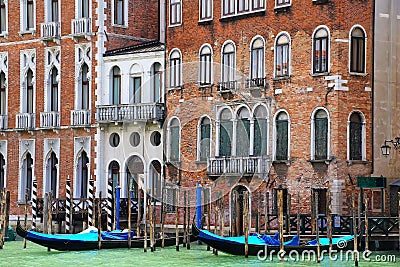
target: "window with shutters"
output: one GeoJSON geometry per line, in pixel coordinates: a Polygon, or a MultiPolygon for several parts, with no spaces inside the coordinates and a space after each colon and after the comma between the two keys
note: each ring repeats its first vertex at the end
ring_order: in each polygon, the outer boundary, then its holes
{"type": "Polygon", "coordinates": [[[290,75],[290,68],[289,70],[290,64],[289,60],[290,58],[290,38],[288,34],[284,33],[277,35],[275,46],[275,77],[285,77],[290,75]]]}
{"type": "Polygon", "coordinates": [[[177,88],[181,86],[181,54],[179,50],[178,49],[174,49],[171,53],[169,59],[169,70],[170,76],[169,74],[170,83],[169,81],[170,88],[177,88]]]}
{"type": "Polygon", "coordinates": [[[212,49],[210,45],[206,44],[201,47],[199,57],[199,84],[200,86],[204,86],[211,85],[212,83],[212,49]]]}
{"type": "Polygon", "coordinates": [[[47,0],[47,8],[46,12],[47,18],[47,22],[59,22],[59,0],[47,0]]]}
{"type": "Polygon", "coordinates": [[[226,108],[221,112],[220,116],[219,135],[219,156],[227,156],[227,157],[231,156],[232,145],[233,129],[232,114],[230,110],[226,108]]]}
{"type": "Polygon", "coordinates": [[[78,18],[88,18],[90,17],[89,8],[90,8],[89,4],[89,0],[78,0],[77,4],[78,8],[78,18]]]}
{"type": "Polygon", "coordinates": [[[161,95],[161,91],[162,73],[161,64],[160,64],[156,62],[156,63],[153,64],[151,68],[151,90],[151,98],[152,102],[158,103],[162,101],[161,95]]]}
{"type": "Polygon", "coordinates": [[[259,79],[264,78],[264,41],[262,37],[256,37],[258,38],[254,39],[251,45],[251,79],[259,79]]]}
{"type": "Polygon", "coordinates": [[[198,146],[199,146],[198,153],[199,153],[198,158],[199,161],[206,161],[207,159],[210,155],[210,151],[211,133],[211,122],[209,118],[207,117],[203,117],[200,121],[199,129],[198,146]]]}
{"type": "Polygon", "coordinates": [[[171,26],[180,25],[182,22],[182,10],[181,1],[183,0],[170,0],[170,24],[171,26]]]}
{"type": "Polygon", "coordinates": [[[176,162],[180,160],[180,123],[178,119],[177,118],[173,118],[170,122],[169,127],[169,160],[173,162],[176,162]]]}
{"type": "Polygon", "coordinates": [[[268,145],[268,123],[267,119],[268,115],[267,110],[264,106],[260,105],[256,109],[254,113],[254,144],[253,155],[256,156],[266,156],[268,151],[267,149],[268,145]]]}
{"type": "Polygon", "coordinates": [[[142,86],[141,81],[141,77],[131,77],[131,84],[130,101],[131,104],[136,103],[140,103],[141,101],[141,88],[142,86]]]}
{"type": "Polygon", "coordinates": [[[275,125],[276,129],[276,137],[275,135],[276,143],[275,156],[275,160],[288,160],[289,135],[289,120],[288,115],[285,111],[280,111],[276,117],[275,125]]]}
{"type": "Polygon", "coordinates": [[[119,67],[115,66],[112,68],[111,75],[111,84],[110,101],[112,105],[116,105],[120,104],[121,98],[121,71],[119,67]]]}
{"type": "Polygon", "coordinates": [[[249,156],[250,140],[250,113],[248,109],[243,107],[238,111],[237,118],[238,118],[236,126],[236,155],[240,157],[245,157],[249,156]]]}
{"type": "Polygon", "coordinates": [[[349,160],[363,160],[363,141],[364,143],[363,130],[364,126],[363,119],[360,113],[358,112],[354,112],[350,115],[349,128],[349,160]]]}
{"type": "Polygon", "coordinates": [[[314,159],[317,160],[324,160],[328,159],[328,115],[326,111],[322,109],[320,109],[315,113],[314,118],[314,134],[313,132],[314,138],[314,159]]]}
{"type": "Polygon", "coordinates": [[[265,0],[223,0],[222,3],[222,17],[233,16],[238,15],[255,12],[262,10],[265,10],[265,0]]]}
{"type": "Polygon", "coordinates": [[[321,73],[325,73],[329,72],[329,34],[328,30],[324,27],[319,27],[315,32],[313,36],[313,73],[316,74],[321,73]]]}
{"type": "Polygon", "coordinates": [[[350,72],[353,73],[364,73],[366,72],[365,59],[365,46],[366,48],[365,41],[366,41],[365,32],[361,27],[355,27],[351,30],[350,45],[350,72]]]}

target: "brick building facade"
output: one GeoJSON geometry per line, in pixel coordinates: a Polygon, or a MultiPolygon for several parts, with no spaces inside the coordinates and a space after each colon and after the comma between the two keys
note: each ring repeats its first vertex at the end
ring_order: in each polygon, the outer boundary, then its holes
{"type": "MultiPolygon", "coordinates": [[[[255,213],[260,204],[269,206],[270,213],[276,212],[276,188],[284,188],[284,202],[296,203],[299,194],[302,213],[311,213],[311,192],[319,191],[319,212],[325,213],[325,198],[328,188],[331,196],[332,214],[348,215],[351,192],[358,176],[370,176],[372,169],[372,111],[371,106],[373,31],[373,1],[344,1],[340,0],[320,1],[305,0],[297,1],[211,1],[207,0],[191,1],[170,0],[167,4],[167,89],[166,97],[168,114],[166,124],[167,129],[166,140],[166,184],[180,186],[184,189],[193,188],[197,182],[210,189],[211,201],[223,198],[225,205],[225,224],[235,230],[235,216],[241,217],[242,204],[235,205],[235,194],[241,199],[244,191],[250,191],[250,210],[255,213]],[[263,197],[268,192],[268,200],[263,197]]],[[[291,208],[294,213],[298,207],[294,203],[291,208]]]]}

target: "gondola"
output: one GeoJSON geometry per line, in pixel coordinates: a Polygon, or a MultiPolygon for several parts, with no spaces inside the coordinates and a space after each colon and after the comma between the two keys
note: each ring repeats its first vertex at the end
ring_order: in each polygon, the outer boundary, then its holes
{"type": "MultiPolygon", "coordinates": [[[[199,229],[194,223],[192,226],[192,234],[200,241],[219,251],[235,255],[245,255],[245,236],[233,237],[225,237],[214,234],[206,230],[199,229]]],[[[265,235],[253,234],[248,237],[248,256],[263,256],[267,251],[267,255],[276,254],[280,251],[279,241],[277,236],[273,237],[265,235]]],[[[294,236],[292,239],[284,243],[284,249],[287,254],[293,251],[300,253],[304,251],[317,251],[317,243],[315,239],[304,244],[300,244],[298,237],[294,236]]],[[[354,239],[352,235],[332,239],[333,249],[345,248],[341,246],[354,239]]],[[[329,238],[319,238],[320,246],[320,250],[329,251],[329,238]]]]}
{"type": "MultiPolygon", "coordinates": [[[[52,249],[62,251],[74,251],[93,250],[99,248],[98,235],[97,231],[86,231],[75,234],[45,234],[24,229],[18,221],[16,231],[19,236],[39,245],[52,249]]],[[[128,248],[127,234],[125,239],[122,234],[107,232],[101,234],[101,249],[128,248]]],[[[144,237],[133,237],[131,240],[131,248],[144,248],[144,237]]],[[[176,245],[176,238],[175,237],[164,237],[164,247],[176,245]]],[[[157,238],[155,241],[155,246],[159,248],[162,244],[162,238],[157,238]]],[[[183,241],[183,236],[179,236],[180,245],[183,241]]],[[[147,240],[147,245],[150,246],[150,239],[147,240]]],[[[192,237],[190,241],[193,241],[192,237]]]]}

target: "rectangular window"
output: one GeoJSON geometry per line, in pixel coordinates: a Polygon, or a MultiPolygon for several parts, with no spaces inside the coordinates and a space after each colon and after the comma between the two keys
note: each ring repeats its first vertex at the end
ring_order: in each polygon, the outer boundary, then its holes
{"type": "Polygon", "coordinates": [[[181,85],[180,80],[180,58],[174,58],[170,59],[170,87],[173,88],[178,87],[181,85]]]}
{"type": "Polygon", "coordinates": [[[25,21],[26,25],[25,30],[30,30],[35,28],[34,23],[34,1],[32,0],[27,0],[25,8],[25,21]]]}
{"type": "Polygon", "coordinates": [[[6,5],[4,0],[0,0],[0,34],[7,31],[6,22],[7,24],[7,12],[6,5]]]}
{"type": "Polygon", "coordinates": [[[58,22],[59,20],[59,5],[58,0],[51,0],[51,11],[49,15],[50,15],[50,17],[49,21],[54,22],[58,22]]]}
{"type": "Polygon", "coordinates": [[[170,25],[174,25],[181,24],[181,0],[171,0],[170,5],[170,25]]]}
{"type": "Polygon", "coordinates": [[[131,103],[140,103],[141,101],[141,77],[133,77],[133,88],[131,100],[131,103]]]}
{"type": "Polygon", "coordinates": [[[264,78],[264,56],[263,49],[265,48],[261,47],[263,48],[252,49],[251,64],[251,79],[262,78],[264,78]]]}
{"type": "Polygon", "coordinates": [[[322,38],[316,38],[314,44],[314,73],[323,73],[328,72],[328,50],[327,52],[328,46],[328,39],[324,37],[322,38]]]}
{"type": "Polygon", "coordinates": [[[223,56],[223,67],[222,80],[223,82],[227,82],[234,81],[234,76],[235,68],[234,70],[235,58],[235,54],[234,52],[230,52],[228,53],[224,53],[223,56]]]}
{"type": "Polygon", "coordinates": [[[382,210],[383,205],[382,200],[382,190],[378,189],[380,190],[372,190],[372,196],[371,207],[373,212],[381,212],[382,210]]]}
{"type": "Polygon", "coordinates": [[[362,123],[360,122],[350,122],[350,160],[362,160],[362,123]]]}
{"type": "Polygon", "coordinates": [[[352,37],[351,44],[351,59],[350,57],[351,62],[350,71],[352,72],[361,73],[365,73],[364,64],[365,57],[364,53],[365,49],[364,48],[364,38],[352,37]]]}
{"type": "Polygon", "coordinates": [[[179,161],[179,157],[180,151],[179,152],[180,140],[180,130],[179,126],[171,126],[170,129],[170,161],[179,161]]]}
{"type": "Polygon", "coordinates": [[[80,1],[79,4],[80,10],[79,14],[79,18],[89,18],[89,0],[78,0],[80,1]]]}
{"type": "Polygon", "coordinates": [[[227,157],[231,156],[231,144],[232,136],[233,126],[231,121],[225,121],[220,123],[220,137],[219,143],[220,141],[219,148],[219,155],[222,156],[227,156],[227,157]]]}
{"type": "Polygon", "coordinates": [[[209,124],[202,124],[201,126],[200,133],[201,137],[200,144],[200,158],[199,156],[200,161],[206,161],[210,154],[210,137],[211,125],[209,124]]]}
{"type": "Polygon", "coordinates": [[[124,0],[114,0],[114,24],[120,25],[124,25],[125,24],[124,11],[124,0]]]}
{"type": "Polygon", "coordinates": [[[277,45],[276,48],[277,49],[276,54],[276,65],[275,76],[278,77],[287,76],[289,75],[288,71],[289,57],[289,44],[284,44],[282,45],[277,45]]]}
{"type": "Polygon", "coordinates": [[[276,4],[275,5],[276,7],[287,6],[291,5],[291,0],[276,0],[276,4]]]}
{"type": "Polygon", "coordinates": [[[200,0],[200,20],[204,20],[211,19],[212,17],[212,0],[200,0]]]}
{"type": "Polygon", "coordinates": [[[7,111],[6,109],[7,105],[6,91],[6,77],[4,72],[0,72],[0,115],[6,115],[7,111]]]}
{"type": "Polygon", "coordinates": [[[199,80],[200,85],[210,85],[211,83],[211,54],[204,54],[200,56],[200,82],[199,80]]]}
{"type": "Polygon", "coordinates": [[[267,132],[268,126],[267,120],[262,118],[257,118],[254,122],[254,144],[253,155],[256,156],[263,156],[267,155],[267,148],[268,136],[267,132]]]}
{"type": "Polygon", "coordinates": [[[167,213],[172,213],[176,211],[177,201],[176,202],[177,189],[173,188],[166,188],[165,191],[166,198],[165,201],[165,209],[167,213]]]}
{"type": "Polygon", "coordinates": [[[253,6],[253,10],[264,9],[264,0],[253,0],[252,3],[253,3],[252,8],[253,6]]]}
{"type": "Polygon", "coordinates": [[[239,13],[248,12],[249,10],[249,0],[237,0],[237,12],[239,13]]]}

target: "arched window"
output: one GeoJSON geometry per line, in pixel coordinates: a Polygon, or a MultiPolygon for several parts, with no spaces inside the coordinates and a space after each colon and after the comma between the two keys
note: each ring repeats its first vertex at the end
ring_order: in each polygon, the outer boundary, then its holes
{"type": "Polygon", "coordinates": [[[126,170],[127,177],[125,189],[125,197],[126,195],[127,197],[129,192],[131,194],[131,198],[137,198],[139,193],[138,191],[139,189],[138,187],[139,179],[143,179],[139,176],[143,175],[144,171],[144,166],[142,160],[137,156],[132,156],[128,161],[127,163],[126,170]]]}
{"type": "Polygon", "coordinates": [[[53,67],[50,74],[50,78],[49,87],[50,85],[49,92],[48,101],[49,101],[48,105],[49,111],[58,111],[58,80],[57,75],[58,77],[58,71],[56,67],[53,67]]]}
{"type": "Polygon", "coordinates": [[[7,105],[6,88],[6,78],[5,73],[1,71],[0,74],[0,115],[6,115],[7,113],[7,105]]]}
{"type": "Polygon", "coordinates": [[[89,108],[89,101],[90,97],[89,86],[89,81],[88,77],[89,69],[86,63],[84,63],[81,68],[79,88],[78,107],[78,109],[84,110],[88,110],[89,108]]]}
{"type": "Polygon", "coordinates": [[[254,144],[253,155],[256,156],[262,156],[267,155],[268,137],[268,131],[267,110],[264,106],[260,105],[256,109],[254,113],[254,144]]]}
{"type": "Polygon", "coordinates": [[[207,85],[211,85],[212,83],[212,50],[210,46],[208,45],[203,45],[200,51],[199,58],[199,85],[202,86],[207,85]]]}
{"type": "Polygon", "coordinates": [[[288,158],[288,149],[289,143],[288,145],[289,129],[288,116],[286,112],[280,111],[276,117],[275,125],[276,129],[276,134],[275,138],[276,142],[275,157],[276,160],[287,160],[288,158]]]}
{"type": "Polygon", "coordinates": [[[314,131],[313,135],[314,139],[314,159],[317,160],[323,160],[328,159],[328,126],[329,128],[328,121],[328,115],[325,110],[321,109],[319,109],[314,115],[314,131]]]}
{"type": "Polygon", "coordinates": [[[179,161],[180,159],[180,124],[178,119],[177,118],[173,118],[170,122],[169,129],[169,157],[170,161],[179,161]]]}
{"type": "Polygon", "coordinates": [[[156,200],[161,201],[161,190],[162,186],[161,175],[161,165],[159,161],[155,160],[151,162],[150,167],[150,179],[149,183],[150,191],[151,196],[156,200]]]}
{"type": "Polygon", "coordinates": [[[46,179],[46,183],[45,192],[52,192],[54,197],[56,197],[58,192],[57,188],[58,178],[58,170],[57,172],[58,164],[58,160],[56,154],[53,152],[51,152],[50,156],[47,161],[46,168],[46,175],[47,175],[46,179]]]}
{"type": "Polygon", "coordinates": [[[228,42],[223,46],[222,51],[222,77],[221,81],[224,82],[233,82],[235,79],[235,63],[236,65],[235,58],[235,48],[233,43],[232,42],[228,42]]]}
{"type": "Polygon", "coordinates": [[[362,160],[363,158],[362,152],[363,134],[363,120],[359,112],[353,112],[350,117],[349,128],[349,145],[350,147],[349,160],[362,160]]]}
{"type": "Polygon", "coordinates": [[[120,185],[120,167],[118,162],[116,161],[112,161],[109,165],[108,171],[109,173],[109,179],[112,179],[112,185],[113,189],[118,186],[120,185]]]}
{"type": "Polygon", "coordinates": [[[171,52],[169,60],[170,81],[170,87],[173,88],[180,87],[181,85],[181,55],[179,51],[180,50],[175,49],[171,52]]]}
{"type": "Polygon", "coordinates": [[[152,83],[151,81],[152,88],[151,92],[152,102],[158,103],[161,102],[161,91],[162,73],[161,64],[159,63],[154,63],[151,68],[152,83]]]}
{"type": "Polygon", "coordinates": [[[251,49],[251,79],[259,79],[264,78],[264,42],[262,38],[258,37],[252,42],[251,49]]]}
{"type": "Polygon", "coordinates": [[[2,189],[6,187],[5,182],[5,160],[4,155],[0,153],[0,189],[2,189]]]}
{"type": "Polygon", "coordinates": [[[77,187],[76,191],[77,197],[82,198],[87,198],[88,186],[89,177],[89,173],[88,169],[89,159],[86,152],[84,151],[83,151],[78,159],[78,163],[76,172],[77,176],[76,187],[77,187]]]}
{"type": "Polygon", "coordinates": [[[226,108],[221,112],[220,116],[219,137],[219,156],[231,156],[232,146],[233,129],[232,114],[230,110],[226,108]]]}
{"type": "Polygon", "coordinates": [[[198,154],[198,160],[201,161],[206,161],[208,156],[210,156],[210,152],[211,132],[211,122],[209,118],[207,117],[203,117],[200,122],[199,128],[198,147],[199,145],[198,154]]]}
{"type": "Polygon", "coordinates": [[[250,140],[250,114],[248,109],[243,107],[238,111],[237,118],[238,118],[236,128],[236,155],[239,156],[246,157],[244,156],[249,156],[250,140]]]}
{"type": "Polygon", "coordinates": [[[111,104],[113,105],[117,105],[121,103],[121,72],[119,67],[115,66],[112,70],[112,82],[111,87],[112,85],[111,92],[111,104]]]}
{"type": "Polygon", "coordinates": [[[323,73],[328,72],[329,56],[329,34],[326,28],[318,28],[320,29],[316,30],[313,36],[313,73],[323,73]]]}
{"type": "Polygon", "coordinates": [[[28,202],[31,198],[32,186],[33,179],[32,181],[33,175],[33,160],[30,153],[27,153],[22,163],[21,181],[20,192],[20,196],[19,198],[21,202],[25,202],[25,193],[27,189],[28,195],[28,202]]]}
{"type": "Polygon", "coordinates": [[[290,66],[290,61],[289,63],[290,57],[290,39],[288,35],[284,33],[281,34],[277,36],[275,47],[275,76],[278,77],[282,77],[289,76],[290,72],[289,68],[290,66]]]}
{"type": "Polygon", "coordinates": [[[365,34],[362,28],[358,27],[356,27],[351,31],[350,50],[350,72],[361,73],[365,73],[365,34]]]}
{"type": "Polygon", "coordinates": [[[26,113],[34,113],[34,94],[33,89],[34,91],[33,78],[33,73],[31,69],[30,68],[27,72],[26,81],[26,86],[25,99],[23,108],[23,112],[26,113]]]}

